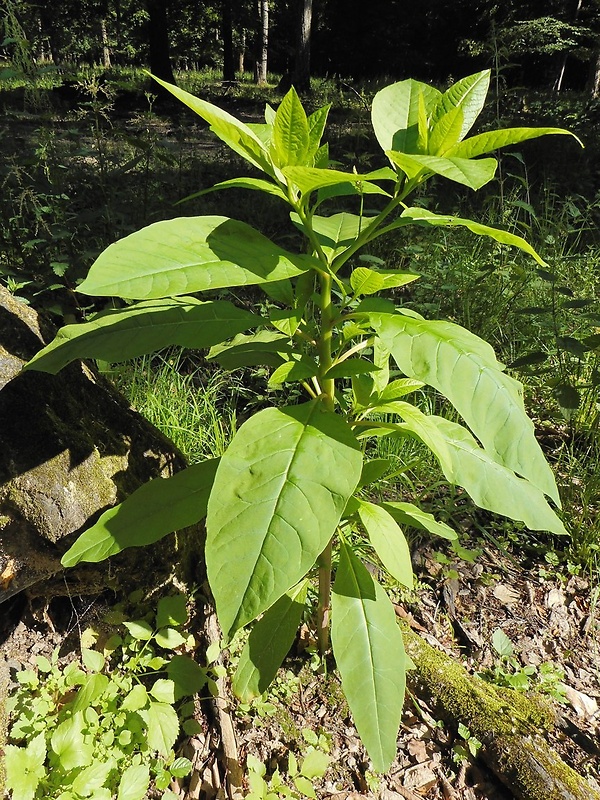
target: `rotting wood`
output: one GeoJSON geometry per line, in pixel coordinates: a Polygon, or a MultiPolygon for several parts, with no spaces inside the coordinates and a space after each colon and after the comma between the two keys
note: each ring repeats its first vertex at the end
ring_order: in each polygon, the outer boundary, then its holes
{"type": "Polygon", "coordinates": [[[544,733],[553,729],[556,719],[551,706],[512,690],[496,687],[469,673],[457,661],[428,644],[405,624],[401,623],[406,649],[415,666],[408,674],[409,687],[417,696],[425,697],[440,718],[455,725],[462,722],[482,744],[479,755],[502,782],[521,800],[600,800],[600,793],[583,777],[562,761],[544,738],[544,733]]]}

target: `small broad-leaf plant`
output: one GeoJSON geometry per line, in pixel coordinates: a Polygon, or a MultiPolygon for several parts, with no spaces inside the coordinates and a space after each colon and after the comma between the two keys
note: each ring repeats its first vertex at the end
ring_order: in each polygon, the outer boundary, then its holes
{"type": "Polygon", "coordinates": [[[405,526],[453,539],[453,530],[407,500],[374,503],[367,488],[384,475],[386,463],[365,460],[365,447],[373,437],[415,437],[432,450],[447,481],[464,489],[478,506],[522,522],[531,529],[564,533],[563,525],[548,501],[560,505],[556,485],[524,408],[521,384],[504,372],[490,345],[455,323],[429,320],[378,295],[416,280],[417,274],[365,265],[356,255],[376,239],[406,226],[462,226],[479,235],[522,250],[543,266],[542,258],[520,237],[467,219],[437,214],[407,202],[412,192],[435,174],[475,190],[492,181],[498,162],[483,156],[503,146],[566,130],[551,128],[509,128],[466,137],[484,105],[490,78],[488,70],[459,80],[445,92],[415,80],[404,80],[378,91],[372,106],[372,125],[383,154],[381,168],[366,174],[332,168],[327,144],[322,143],[329,106],[307,115],[293,88],[275,109],[267,105],[263,124],[246,124],[216,106],[167,83],[163,86],[211,125],[211,131],[264,176],[230,179],[212,188],[241,187],[270,194],[289,206],[291,223],[305,238],[303,253],[290,253],[249,225],[224,216],[184,217],[157,222],[112,244],[96,260],[78,291],[88,295],[123,298],[126,307],[99,313],[83,324],[66,326],[26,367],[55,373],[72,360],[86,357],[115,362],[174,345],[209,350],[208,357],[227,370],[244,365],[268,365],[270,387],[299,386],[306,400],[262,409],[240,426],[224,455],[145,485],[84,532],[63,558],[64,566],[103,559],[129,546],[143,545],[206,518],[206,564],[224,640],[255,622],[233,681],[234,692],[245,702],[267,689],[292,642],[305,606],[309,581],[317,581],[316,631],[322,654],[331,646],[353,719],[376,770],[385,771],[394,759],[405,686],[405,654],[392,603],[353,547],[355,530],[363,531],[384,568],[398,583],[410,587],[413,579],[405,526]],[[410,401],[411,393],[427,384],[452,403],[465,425],[426,413],[410,401]],[[212,294],[247,286],[260,286],[269,299],[253,312],[212,294]],[[327,213],[341,199],[354,212],[327,213]]]}

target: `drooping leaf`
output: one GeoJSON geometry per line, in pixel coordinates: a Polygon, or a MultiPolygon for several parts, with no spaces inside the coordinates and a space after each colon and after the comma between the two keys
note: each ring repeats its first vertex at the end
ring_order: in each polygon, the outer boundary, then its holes
{"type": "Polygon", "coordinates": [[[428,513],[411,503],[396,501],[388,501],[381,504],[385,508],[398,523],[420,529],[449,540],[457,540],[457,533],[445,523],[435,520],[432,514],[428,513]]]}
{"type": "Polygon", "coordinates": [[[179,201],[176,205],[196,199],[201,196],[224,189],[235,188],[241,188],[251,190],[255,190],[275,196],[288,202],[285,192],[275,183],[271,181],[263,179],[246,177],[240,177],[224,181],[202,190],[194,193],[179,201]]]}
{"type": "Polygon", "coordinates": [[[343,689],[358,731],[376,771],[386,772],[396,755],[396,743],[405,689],[405,655],[402,637],[391,602],[384,591],[348,547],[341,544],[340,559],[332,594],[332,628],[331,632],[333,651],[341,677],[343,689]]]}
{"type": "Polygon", "coordinates": [[[266,610],[303,577],[330,540],[347,502],[360,477],[362,458],[357,442],[346,422],[336,415],[323,410],[317,401],[293,407],[264,409],[242,425],[220,462],[208,506],[206,555],[207,571],[222,629],[227,637],[266,610]]]}
{"type": "Polygon", "coordinates": [[[157,478],[143,485],[120,504],[106,511],[94,525],[84,531],[63,557],[61,562],[64,567],[73,566],[82,561],[98,562],[128,547],[151,544],[168,534],[195,524],[205,517],[208,499],[218,464],[218,459],[212,459],[189,467],[168,478],[157,478]]]}
{"type": "Polygon", "coordinates": [[[203,302],[190,298],[156,300],[140,303],[125,309],[107,311],[97,315],[89,322],[64,326],[59,330],[54,340],[34,356],[24,369],[35,369],[55,374],[71,361],[82,358],[94,358],[112,363],[126,360],[173,345],[197,349],[210,347],[262,322],[260,318],[223,300],[203,302]]]}
{"type": "Polygon", "coordinates": [[[359,483],[359,487],[363,487],[379,480],[390,470],[391,462],[387,459],[372,459],[372,460],[364,462],[359,483]]]}
{"type": "Polygon", "coordinates": [[[400,287],[409,284],[420,277],[416,274],[403,272],[392,270],[375,270],[363,267],[359,267],[352,271],[350,278],[350,283],[356,295],[364,295],[373,294],[383,290],[400,287]]]}
{"type": "Polygon", "coordinates": [[[323,376],[327,379],[349,377],[360,374],[364,374],[377,372],[381,369],[366,359],[360,358],[348,358],[333,365],[323,376]]]}
{"type": "Polygon", "coordinates": [[[279,167],[306,165],[310,144],[309,126],[306,114],[301,102],[293,86],[285,95],[277,110],[273,125],[273,142],[275,161],[279,167]]]}
{"type": "Polygon", "coordinates": [[[281,386],[284,382],[294,382],[306,380],[318,374],[318,365],[315,360],[307,356],[303,356],[298,360],[293,359],[282,364],[272,373],[267,384],[271,387],[281,386]]]}
{"type": "Polygon", "coordinates": [[[419,107],[422,102],[427,118],[431,115],[442,94],[432,86],[410,79],[387,86],[375,95],[372,106],[372,123],[376,137],[383,151],[393,150],[408,153],[418,153],[417,144],[419,137],[419,107]]]}
{"type": "Polygon", "coordinates": [[[224,369],[235,369],[241,366],[266,365],[276,367],[285,360],[279,353],[290,354],[294,352],[294,347],[288,335],[273,331],[263,330],[251,335],[237,335],[233,340],[222,345],[214,346],[209,352],[207,359],[217,361],[224,369]]]}
{"type": "Polygon", "coordinates": [[[303,581],[291,591],[284,594],[261,618],[253,627],[247,642],[242,652],[232,684],[233,692],[242,702],[246,703],[259,696],[269,687],[292,644],[300,622],[306,599],[308,583],[303,581]]]}
{"type": "Polygon", "coordinates": [[[222,109],[154,76],[156,81],[186,105],[193,111],[209,123],[213,132],[235,152],[263,171],[273,175],[273,167],[266,148],[260,139],[249,127],[227,112],[222,109]]]}
{"type": "Polygon", "coordinates": [[[372,545],[386,570],[400,583],[409,588],[413,587],[413,573],[410,552],[404,534],[391,514],[382,506],[359,499],[358,514],[362,524],[367,532],[372,545]]]}
{"type": "Polygon", "coordinates": [[[581,144],[580,139],[574,134],[567,130],[550,127],[540,127],[538,128],[508,128],[482,133],[465,140],[453,147],[449,154],[463,158],[472,158],[492,152],[500,148],[547,135],[571,135],[581,144]]]}
{"type": "Polygon", "coordinates": [[[399,401],[396,405],[406,427],[429,447],[437,458],[447,480],[452,484],[462,486],[479,507],[525,523],[530,529],[549,531],[560,535],[566,533],[563,524],[548,504],[542,491],[532,482],[516,476],[513,471],[492,458],[476,441],[465,427],[435,415],[426,415],[410,404],[399,401]]]}
{"type": "Polygon", "coordinates": [[[386,150],[386,156],[396,165],[411,179],[417,176],[423,171],[436,174],[475,190],[479,189],[493,179],[497,166],[497,161],[493,158],[489,158],[473,160],[452,156],[415,155],[386,150]]]}
{"type": "Polygon", "coordinates": [[[457,140],[462,140],[471,128],[484,106],[490,83],[490,69],[463,78],[448,88],[441,98],[432,116],[432,123],[437,124],[443,116],[456,109],[460,109],[462,116],[462,126],[457,140]]]}
{"type": "Polygon", "coordinates": [[[423,208],[406,208],[398,221],[389,226],[389,230],[393,229],[398,223],[402,224],[406,221],[410,221],[427,226],[458,227],[465,227],[477,235],[489,237],[502,244],[517,247],[532,257],[540,264],[545,265],[546,263],[526,240],[516,235],[503,230],[484,225],[471,220],[447,215],[438,215],[423,208]]]}
{"type": "Polygon", "coordinates": [[[451,402],[481,442],[490,456],[529,480],[535,486],[547,494],[559,505],[560,501],[553,474],[535,438],[533,424],[525,412],[521,384],[503,372],[490,345],[461,327],[450,322],[425,320],[401,314],[394,315],[371,313],[371,323],[390,350],[394,359],[404,374],[434,387],[451,402]]]}
{"type": "Polygon", "coordinates": [[[154,223],[112,244],[101,253],[78,290],[86,294],[98,296],[117,296],[129,299],[150,299],[182,295],[225,287],[259,284],[296,276],[310,268],[315,263],[309,256],[292,254],[277,245],[247,224],[221,216],[206,216],[170,219],[154,223]]]}

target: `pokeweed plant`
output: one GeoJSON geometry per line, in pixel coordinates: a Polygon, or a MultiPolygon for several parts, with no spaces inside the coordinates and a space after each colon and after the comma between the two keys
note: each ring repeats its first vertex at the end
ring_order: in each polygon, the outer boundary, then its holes
{"type": "Polygon", "coordinates": [[[63,566],[103,559],[128,546],[140,546],[206,518],[206,566],[224,639],[255,620],[232,684],[242,701],[261,694],[269,685],[292,643],[306,600],[308,580],[318,579],[317,635],[321,654],[331,645],[344,691],[357,728],[376,770],[385,771],[394,759],[405,686],[405,653],[392,602],[353,549],[353,531],[363,528],[383,567],[401,584],[412,585],[411,555],[402,529],[407,526],[452,539],[455,531],[409,501],[372,503],[366,488],[385,473],[386,462],[364,458],[365,445],[375,436],[417,437],[433,451],[448,482],[462,487],[480,507],[559,535],[566,531],[546,497],[559,506],[557,487],[524,408],[521,385],[503,371],[490,345],[455,323],[430,320],[377,294],[411,283],[418,275],[356,264],[355,256],[378,237],[406,226],[464,226],[475,234],[521,249],[543,267],[545,262],[523,238],[467,219],[433,213],[405,202],[414,190],[435,174],[476,190],[492,180],[498,163],[493,157],[478,158],[499,148],[546,134],[568,133],[557,128],[510,128],[466,137],[483,106],[491,78],[487,70],[462,79],[443,92],[411,79],[387,86],[374,97],[371,122],[388,164],[366,174],[332,168],[327,144],[322,143],[329,107],[307,115],[295,90],[289,90],[276,110],[267,104],[264,124],[245,124],[223,110],[176,87],[158,82],[209,123],[214,134],[265,176],[234,178],[212,188],[239,187],[271,194],[289,206],[291,221],[305,238],[306,252],[290,253],[247,224],[222,216],[186,217],[155,223],[109,246],[94,263],[79,290],[87,295],[123,297],[128,307],[99,313],[83,324],[66,326],[26,367],[55,373],[75,358],[92,357],[113,363],[172,345],[210,349],[208,356],[227,370],[243,365],[268,365],[271,388],[298,384],[307,401],[260,410],[240,427],[223,456],[190,467],[172,477],[146,484],[84,532],[63,558],[63,566]],[[271,310],[254,313],[223,299],[198,300],[194,294],[257,285],[266,293],[271,310]],[[435,388],[449,400],[467,425],[424,413],[407,398],[424,384],[435,388]],[[327,213],[327,203],[355,203],[355,212],[327,213]]]}

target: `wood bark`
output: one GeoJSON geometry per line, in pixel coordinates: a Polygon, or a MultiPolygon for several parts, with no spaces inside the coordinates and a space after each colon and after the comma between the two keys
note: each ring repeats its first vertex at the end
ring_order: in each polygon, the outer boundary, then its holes
{"type": "Polygon", "coordinates": [[[235,60],[233,40],[233,17],[232,0],[222,0],[221,13],[221,34],[223,42],[223,81],[234,81],[236,76],[235,71],[235,60]]]}
{"type": "Polygon", "coordinates": [[[297,91],[307,92],[310,91],[310,43],[312,24],[312,16],[313,0],[300,0],[299,17],[295,63],[292,79],[292,82],[297,91]]]}
{"type": "Polygon", "coordinates": [[[519,800],[600,800],[600,794],[580,775],[562,761],[546,739],[557,720],[551,706],[545,704],[544,698],[532,698],[512,690],[497,687],[469,674],[456,660],[431,646],[406,625],[402,624],[406,650],[416,667],[408,673],[409,686],[415,695],[424,699],[438,717],[453,725],[464,724],[474,736],[483,743],[478,755],[519,800]]]}
{"type": "Polygon", "coordinates": [[[256,66],[256,81],[259,85],[267,83],[268,52],[269,34],[269,0],[259,0],[260,24],[260,32],[259,53],[256,66]]]}
{"type": "Polygon", "coordinates": [[[106,19],[103,17],[100,21],[101,34],[103,54],[103,65],[106,69],[111,67],[111,57],[108,36],[106,23],[106,19]]]}
{"type": "Polygon", "coordinates": [[[149,16],[148,34],[150,57],[150,70],[157,77],[170,83],[175,83],[171,62],[166,0],[145,0],[149,16]]]}

